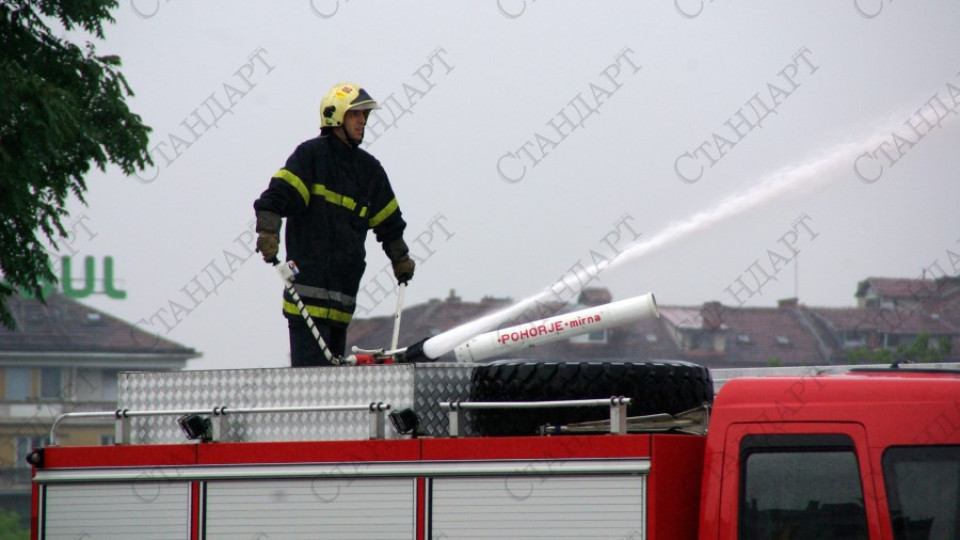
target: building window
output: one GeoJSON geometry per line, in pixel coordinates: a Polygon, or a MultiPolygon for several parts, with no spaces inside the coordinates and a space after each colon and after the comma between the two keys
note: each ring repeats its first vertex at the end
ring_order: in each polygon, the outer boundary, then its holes
{"type": "Polygon", "coordinates": [[[101,373],[101,399],[105,401],[116,401],[118,398],[118,380],[119,370],[103,370],[101,373]]]}
{"type": "Polygon", "coordinates": [[[22,367],[11,367],[4,370],[5,388],[4,399],[8,401],[25,401],[30,397],[31,377],[31,369],[22,367]]]}
{"type": "Polygon", "coordinates": [[[844,348],[857,348],[866,346],[867,341],[865,333],[854,331],[843,331],[841,335],[844,348]]]}
{"type": "Polygon", "coordinates": [[[684,331],[681,335],[682,341],[682,345],[685,350],[693,350],[700,349],[705,343],[705,337],[702,331],[684,331]]]}
{"type": "Polygon", "coordinates": [[[897,334],[884,334],[884,346],[890,348],[895,348],[901,345],[908,346],[917,340],[915,335],[897,334]]]}
{"type": "Polygon", "coordinates": [[[603,344],[607,342],[607,334],[605,329],[601,329],[601,330],[584,334],[573,336],[570,340],[571,343],[591,344],[603,344]]]}
{"type": "Polygon", "coordinates": [[[62,369],[58,367],[46,367],[40,369],[40,397],[46,399],[60,399],[63,395],[62,369]]]}

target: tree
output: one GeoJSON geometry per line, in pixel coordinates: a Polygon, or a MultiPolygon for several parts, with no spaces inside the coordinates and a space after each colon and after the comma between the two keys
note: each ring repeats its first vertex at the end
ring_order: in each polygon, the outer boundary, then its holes
{"type": "Polygon", "coordinates": [[[7,299],[19,288],[41,299],[43,284],[57,282],[41,239],[45,238],[57,250],[57,240],[68,236],[60,220],[67,215],[65,204],[72,193],[85,205],[84,194],[87,188],[83,177],[94,163],[101,171],[111,162],[128,175],[153,164],[147,148],[150,129],[126,105],[126,97],[134,95],[119,69],[121,62],[117,56],[97,56],[92,42],[79,46],[53,34],[49,24],[57,21],[67,31],[79,29],[102,40],[104,21],[114,23],[110,13],[119,3],[115,0],[82,1],[70,0],[0,0],[0,175],[0,316],[0,323],[11,329],[16,324],[7,306],[7,299]]]}
{"type": "Polygon", "coordinates": [[[30,536],[30,532],[29,528],[24,526],[23,521],[17,513],[0,508],[0,540],[28,540],[30,536]]]}
{"type": "Polygon", "coordinates": [[[909,363],[936,363],[945,361],[952,351],[950,340],[946,338],[933,338],[927,333],[922,332],[909,344],[900,344],[893,350],[884,348],[872,350],[865,348],[861,348],[847,352],[847,359],[852,363],[891,364],[896,361],[905,361],[909,363]]]}

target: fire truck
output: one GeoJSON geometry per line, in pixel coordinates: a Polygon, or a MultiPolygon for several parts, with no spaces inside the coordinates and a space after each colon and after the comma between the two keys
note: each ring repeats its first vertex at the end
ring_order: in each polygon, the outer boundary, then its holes
{"type": "Polygon", "coordinates": [[[683,362],[546,362],[500,361],[487,364],[439,363],[120,374],[118,411],[68,413],[58,417],[51,431],[51,446],[33,451],[33,540],[76,539],[485,539],[489,538],[854,540],[858,539],[935,540],[960,538],[960,372],[908,366],[854,369],[833,373],[717,379],[703,367],[683,362]],[[114,419],[117,444],[97,447],[57,446],[56,431],[65,422],[88,422],[99,415],[114,419]]]}

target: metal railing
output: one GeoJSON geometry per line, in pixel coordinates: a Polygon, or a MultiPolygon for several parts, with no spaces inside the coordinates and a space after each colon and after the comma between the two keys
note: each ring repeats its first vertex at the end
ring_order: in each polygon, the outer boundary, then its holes
{"type": "Polygon", "coordinates": [[[369,411],[369,428],[368,433],[370,439],[384,439],[386,432],[386,415],[390,408],[389,404],[381,402],[373,402],[365,404],[313,406],[236,408],[220,406],[209,409],[153,410],[134,411],[127,409],[120,409],[112,411],[78,412],[62,413],[56,417],[51,427],[49,437],[51,446],[57,445],[56,432],[61,423],[69,419],[94,418],[115,418],[115,443],[120,444],[130,444],[131,436],[131,422],[133,418],[165,416],[209,415],[211,429],[209,441],[221,441],[227,432],[229,415],[304,412],[336,412],[369,411]]]}
{"type": "MultiPolygon", "coordinates": [[[[700,406],[675,414],[661,413],[630,417],[626,421],[626,430],[630,433],[642,433],[673,432],[700,435],[706,435],[708,429],[711,407],[710,403],[704,403],[700,406]]],[[[558,432],[562,434],[595,433],[603,431],[606,427],[605,421],[588,421],[560,426],[558,432]]]]}
{"type": "Polygon", "coordinates": [[[632,402],[630,398],[618,396],[608,398],[572,400],[540,401],[510,402],[471,402],[465,401],[443,402],[439,404],[441,409],[447,412],[448,420],[448,432],[451,437],[460,437],[465,426],[464,411],[468,410],[489,409],[513,409],[577,407],[592,406],[606,406],[610,409],[609,433],[616,434],[627,434],[627,406],[632,402]]]}

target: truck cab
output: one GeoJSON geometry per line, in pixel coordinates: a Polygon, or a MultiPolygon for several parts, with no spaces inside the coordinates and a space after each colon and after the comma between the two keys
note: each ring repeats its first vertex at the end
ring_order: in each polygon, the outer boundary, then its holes
{"type": "Polygon", "coordinates": [[[706,444],[700,513],[699,539],[866,539],[927,540],[960,538],[960,376],[936,371],[887,369],[883,370],[853,370],[843,375],[731,380],[717,396],[706,444]]]}

